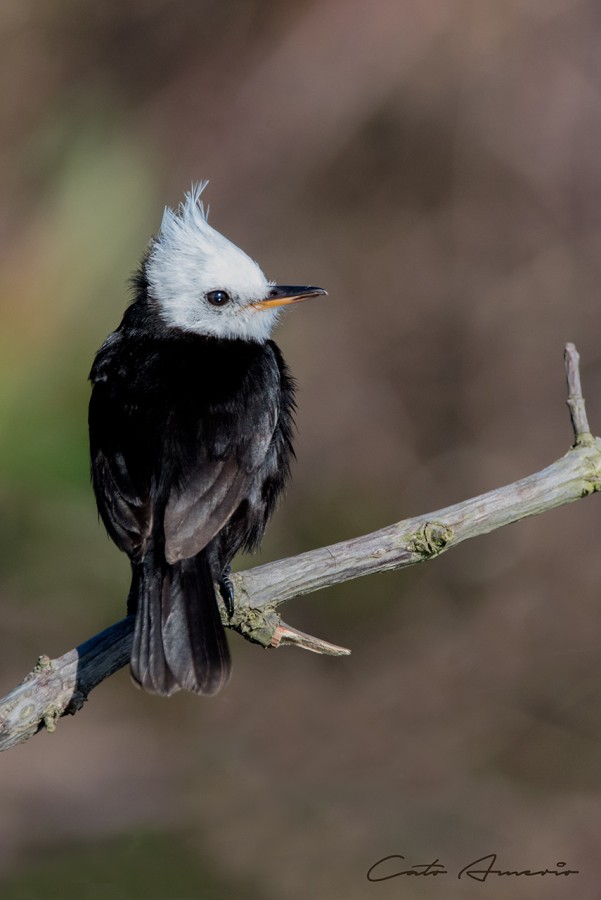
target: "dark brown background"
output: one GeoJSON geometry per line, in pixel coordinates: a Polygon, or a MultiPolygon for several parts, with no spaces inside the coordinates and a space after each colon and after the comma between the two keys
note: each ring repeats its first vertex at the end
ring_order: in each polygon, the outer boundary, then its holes
{"type": "MultiPolygon", "coordinates": [[[[601,14],[597,3],[572,0],[287,0],[179,0],[5,1],[0,5],[0,502],[1,680],[8,691],[41,653],[59,654],[122,615],[128,567],[98,525],[87,474],[86,375],[97,346],[118,321],[127,297],[125,283],[167,203],[175,205],[191,182],[208,176],[212,223],[259,260],[270,278],[324,284],[331,296],[291,311],[277,336],[300,382],[298,457],[293,484],[264,544],[262,560],[295,553],[460,500],[540,469],[567,450],[571,435],[565,402],[562,345],[578,343],[592,428],[601,430],[600,284],[601,214],[601,14]]],[[[2,757],[0,770],[0,890],[3,900],[181,900],[188,897],[319,898],[598,898],[601,819],[598,500],[593,498],[469,543],[425,567],[348,584],[289,604],[291,623],[354,649],[348,660],[325,659],[290,649],[266,653],[233,635],[234,675],[226,691],[213,701],[183,695],[165,703],[136,693],[124,671],[98,689],[81,715],[2,757]],[[551,867],[560,859],[583,872],[579,877],[466,885],[453,877],[368,884],[364,873],[380,856],[402,852],[411,863],[439,859],[451,870],[494,850],[507,867],[551,867]]]]}

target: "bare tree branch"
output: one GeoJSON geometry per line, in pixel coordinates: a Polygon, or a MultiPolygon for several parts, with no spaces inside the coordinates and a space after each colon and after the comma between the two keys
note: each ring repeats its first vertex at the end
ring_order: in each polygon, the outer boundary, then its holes
{"type": "MultiPolygon", "coordinates": [[[[236,604],[232,619],[223,622],[250,640],[269,648],[290,644],[315,652],[341,656],[351,651],[303,633],[281,621],[277,607],[290,598],[371,573],[400,568],[428,560],[470,538],[579,499],[601,489],[601,440],[590,433],[580,384],[579,357],[574,344],[566,344],[565,361],[568,384],[568,403],[574,431],[574,445],[565,455],[545,469],[512,484],[440,510],[391,525],[376,532],[245,571],[233,576],[236,604]]],[[[0,751],[12,747],[44,728],[52,732],[59,717],[79,711],[92,688],[129,662],[133,631],[133,617],[127,617],[56,660],[42,656],[27,678],[0,702],[0,751]]]]}
{"type": "Polygon", "coordinates": [[[565,348],[564,355],[568,387],[568,398],[567,402],[570,412],[576,444],[592,443],[594,439],[590,432],[584,401],[582,394],[579,366],[580,357],[573,343],[568,343],[565,348]]]}

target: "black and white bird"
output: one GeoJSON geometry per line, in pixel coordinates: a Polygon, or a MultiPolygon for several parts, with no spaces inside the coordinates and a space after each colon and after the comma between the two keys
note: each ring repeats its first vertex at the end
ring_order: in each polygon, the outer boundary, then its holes
{"type": "Polygon", "coordinates": [[[229,676],[230,656],[214,588],[217,582],[231,616],[234,601],[228,574],[231,561],[238,550],[255,550],[290,472],[295,387],[278,346],[268,338],[282,307],[327,292],[314,286],[281,286],[270,282],[252,259],[209,225],[200,197],[206,182],[192,189],[176,211],[166,208],[158,235],[153,239],[134,279],[134,298],[121,323],[100,348],[89,377],[93,385],[89,413],[92,480],[99,512],[110,537],[129,556],[133,572],[127,611],[136,617],[130,670],[136,683],[149,692],[167,696],[180,689],[206,694],[218,692],[229,676]]]}

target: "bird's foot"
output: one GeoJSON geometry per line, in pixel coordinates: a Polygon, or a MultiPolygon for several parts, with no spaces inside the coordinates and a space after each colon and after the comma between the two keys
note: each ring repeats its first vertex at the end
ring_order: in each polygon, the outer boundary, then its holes
{"type": "Polygon", "coordinates": [[[228,565],[224,570],[218,583],[220,594],[225,605],[228,616],[231,619],[234,613],[234,587],[230,577],[231,571],[231,566],[228,565]]]}

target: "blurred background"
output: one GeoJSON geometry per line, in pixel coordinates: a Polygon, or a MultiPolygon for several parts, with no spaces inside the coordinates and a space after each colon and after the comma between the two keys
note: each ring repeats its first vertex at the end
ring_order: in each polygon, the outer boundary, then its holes
{"type": "MultiPolygon", "coordinates": [[[[277,337],[299,381],[298,454],[292,485],[256,560],[239,560],[241,567],[341,540],[466,498],[536,471],[565,453],[571,441],[562,356],[565,341],[577,342],[592,429],[601,432],[601,10],[593,0],[140,0],[99,2],[3,0],[0,7],[0,498],[1,693],[13,688],[43,652],[55,657],[123,616],[129,568],[98,523],[87,473],[87,378],[93,355],[128,303],[127,281],[167,205],[177,204],[192,181],[208,177],[212,224],[249,252],[273,280],[324,285],[330,296],[291,311],[277,337]]],[[[0,896],[5,900],[182,900],[186,898],[459,898],[600,897],[597,857],[601,848],[599,502],[595,497],[470,542],[426,566],[357,581],[288,603],[287,622],[353,649],[347,659],[326,659],[292,649],[265,652],[232,634],[233,678],[222,696],[209,700],[180,695],[166,702],[139,694],[124,670],[99,687],[78,716],[4,755],[0,762],[0,896]],[[508,868],[546,868],[565,860],[580,876],[464,884],[453,877],[367,883],[366,871],[378,858],[398,852],[413,864],[440,859],[451,872],[491,851],[508,868]]]]}

